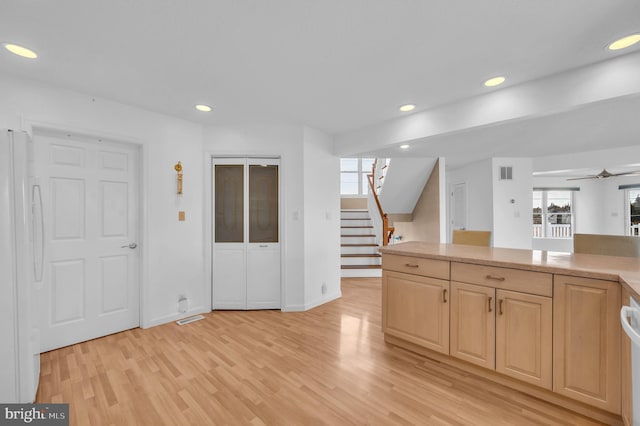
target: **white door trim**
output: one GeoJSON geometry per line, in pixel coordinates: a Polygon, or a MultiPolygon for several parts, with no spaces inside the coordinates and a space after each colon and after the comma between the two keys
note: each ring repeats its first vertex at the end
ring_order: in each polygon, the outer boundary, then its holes
{"type": "Polygon", "coordinates": [[[209,302],[209,310],[212,310],[213,302],[213,222],[213,178],[214,168],[213,164],[214,158],[271,158],[280,160],[279,172],[279,205],[280,225],[279,229],[280,249],[280,311],[286,311],[288,306],[286,302],[286,266],[287,260],[286,256],[287,248],[286,244],[287,230],[286,202],[287,196],[286,188],[287,164],[285,155],[272,152],[263,153],[253,151],[241,153],[205,151],[204,160],[204,207],[205,211],[203,228],[205,237],[204,252],[205,260],[205,275],[209,280],[205,295],[209,302]]]}
{"type": "Polygon", "coordinates": [[[32,140],[34,132],[65,132],[90,138],[108,140],[134,146],[138,151],[138,192],[139,236],[138,240],[139,252],[139,328],[147,328],[152,326],[148,313],[150,312],[148,305],[150,288],[148,283],[149,271],[149,263],[145,260],[149,258],[148,237],[149,233],[147,217],[149,210],[149,183],[147,170],[149,170],[148,149],[145,143],[138,138],[133,136],[83,128],[68,124],[47,122],[23,117],[21,129],[29,134],[32,140]]]}

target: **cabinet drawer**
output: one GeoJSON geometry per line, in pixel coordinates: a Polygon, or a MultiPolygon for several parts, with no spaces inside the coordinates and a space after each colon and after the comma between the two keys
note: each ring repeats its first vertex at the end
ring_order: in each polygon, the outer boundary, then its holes
{"type": "Polygon", "coordinates": [[[448,280],[449,278],[449,262],[448,261],[396,255],[383,254],[382,261],[382,266],[384,270],[397,271],[411,274],[443,279],[448,280]]]}
{"type": "Polygon", "coordinates": [[[552,297],[553,291],[553,283],[552,274],[499,267],[452,262],[451,265],[451,280],[475,284],[507,290],[515,291],[543,296],[552,297]]]}

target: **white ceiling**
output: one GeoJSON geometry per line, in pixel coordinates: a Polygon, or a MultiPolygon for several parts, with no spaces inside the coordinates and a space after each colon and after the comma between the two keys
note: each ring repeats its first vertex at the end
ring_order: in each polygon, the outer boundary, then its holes
{"type": "MultiPolygon", "coordinates": [[[[0,41],[18,42],[36,50],[41,57],[33,62],[0,52],[0,71],[104,97],[205,124],[233,124],[264,122],[286,122],[310,125],[333,135],[400,116],[397,106],[411,101],[423,110],[484,93],[483,79],[499,74],[507,74],[509,86],[613,57],[604,47],[615,38],[640,30],[640,2],[627,0],[549,0],[527,1],[501,0],[466,1],[444,0],[271,0],[267,1],[227,0],[121,0],[99,1],[75,0],[1,0],[0,5],[0,41]],[[202,102],[214,105],[214,113],[206,114],[193,111],[193,104],[202,102]]],[[[506,149],[509,128],[504,129],[496,148],[506,149]]]]}

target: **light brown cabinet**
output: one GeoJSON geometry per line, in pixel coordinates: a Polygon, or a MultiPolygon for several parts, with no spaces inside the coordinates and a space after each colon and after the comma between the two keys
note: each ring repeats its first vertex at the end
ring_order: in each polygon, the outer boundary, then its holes
{"type": "Polygon", "coordinates": [[[432,350],[449,355],[449,281],[434,278],[384,270],[383,277],[383,332],[398,337],[432,350]]]}
{"type": "Polygon", "coordinates": [[[451,355],[463,360],[547,389],[552,389],[552,298],[498,289],[471,284],[451,282],[451,355]]]}
{"type": "Polygon", "coordinates": [[[621,342],[619,316],[621,296],[620,285],[616,282],[560,275],[554,275],[554,318],[553,322],[554,342],[553,364],[554,372],[554,381],[553,388],[555,392],[617,414],[621,412],[620,353],[621,342]]]}
{"type": "Polygon", "coordinates": [[[548,389],[552,388],[552,298],[503,290],[496,290],[496,371],[523,381],[548,389]]]}
{"type": "Polygon", "coordinates": [[[495,289],[478,285],[462,283],[453,281],[451,285],[451,349],[450,354],[455,357],[480,366],[491,369],[495,369],[495,316],[494,312],[495,294],[495,289]]]}
{"type": "MultiPolygon", "coordinates": [[[[391,343],[430,356],[439,361],[482,376],[543,399],[562,405],[609,424],[619,424],[621,415],[625,424],[631,424],[630,342],[622,334],[619,320],[622,287],[619,281],[609,281],[610,273],[597,279],[574,276],[579,275],[599,276],[597,271],[585,271],[583,262],[569,256],[565,267],[550,268],[547,262],[557,263],[557,257],[533,252],[530,257],[522,250],[497,249],[489,251],[477,248],[436,245],[424,243],[404,243],[401,250],[387,247],[383,252],[383,328],[391,343]],[[404,256],[413,250],[416,256],[404,256]],[[450,355],[442,356],[432,351],[450,355]]],[[[628,304],[628,294],[623,294],[623,303],[628,304]]]]}

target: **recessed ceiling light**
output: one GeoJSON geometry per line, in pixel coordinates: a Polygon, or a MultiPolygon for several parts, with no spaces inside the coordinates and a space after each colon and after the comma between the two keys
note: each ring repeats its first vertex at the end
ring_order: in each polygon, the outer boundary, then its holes
{"type": "Polygon", "coordinates": [[[632,34],[619,39],[609,44],[608,49],[611,50],[618,50],[626,48],[631,46],[639,42],[640,42],[640,34],[632,34]]]}
{"type": "Polygon", "coordinates": [[[38,57],[38,56],[34,51],[22,46],[16,44],[8,43],[3,43],[4,47],[9,51],[14,54],[22,57],[30,59],[34,59],[38,57]]]}
{"type": "Polygon", "coordinates": [[[409,147],[409,145],[408,144],[404,144],[399,147],[402,149],[408,149],[409,147]]]}
{"type": "Polygon", "coordinates": [[[401,106],[400,106],[399,110],[402,112],[407,112],[411,111],[415,109],[415,105],[411,104],[406,104],[401,106]]]}
{"type": "Polygon", "coordinates": [[[197,104],[199,105],[195,105],[195,109],[202,112],[209,112],[213,109],[208,105],[204,104],[197,104]]]}
{"type": "Polygon", "coordinates": [[[489,79],[484,82],[484,86],[488,87],[492,87],[497,86],[503,83],[506,79],[506,78],[502,76],[498,76],[489,79]]]}

